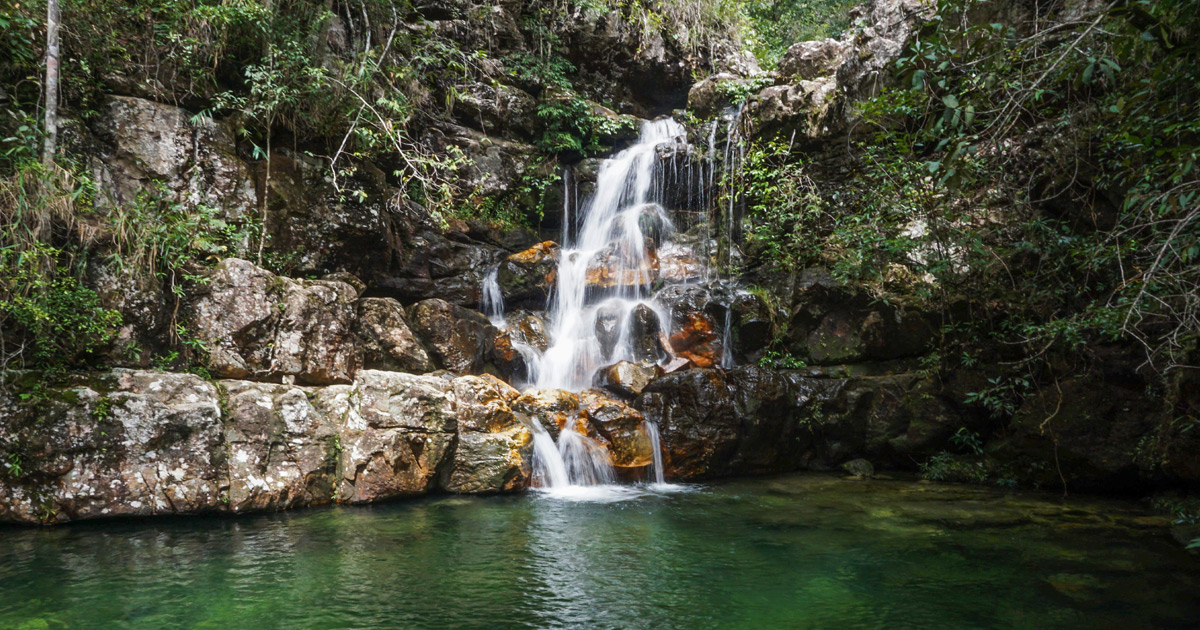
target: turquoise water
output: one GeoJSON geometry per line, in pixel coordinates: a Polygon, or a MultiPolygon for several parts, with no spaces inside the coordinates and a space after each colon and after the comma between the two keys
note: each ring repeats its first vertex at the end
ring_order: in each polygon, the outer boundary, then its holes
{"type": "Polygon", "coordinates": [[[572,501],[536,495],[481,498],[446,497],[364,508],[328,508],[234,519],[211,517],[89,523],[44,530],[0,528],[0,628],[458,628],[1195,628],[1200,622],[1200,564],[1169,539],[1161,522],[1123,503],[1071,500],[966,487],[887,481],[864,482],[810,475],[720,483],[679,492],[649,491],[614,502],[572,501]]]}

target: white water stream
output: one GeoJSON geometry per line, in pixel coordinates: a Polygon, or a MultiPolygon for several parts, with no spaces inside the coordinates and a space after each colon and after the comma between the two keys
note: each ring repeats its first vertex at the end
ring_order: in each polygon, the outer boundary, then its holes
{"type": "MultiPolygon", "coordinates": [[[[579,391],[591,387],[597,369],[621,361],[670,361],[669,346],[653,357],[637,347],[634,331],[656,317],[661,331],[668,331],[671,313],[653,298],[656,259],[648,246],[663,248],[672,229],[670,217],[659,201],[665,198],[666,182],[657,149],[665,144],[686,147],[686,131],[677,121],[667,118],[644,123],[637,142],[601,164],[593,195],[581,203],[571,195],[571,171],[564,173],[564,212],[561,250],[556,283],[548,304],[549,347],[539,355],[532,347],[519,348],[528,366],[527,383],[531,388],[579,391]]],[[[609,452],[602,444],[579,432],[572,422],[563,427],[556,442],[547,430],[534,421],[534,484],[555,495],[600,499],[622,496],[629,490],[615,485],[616,477],[609,452]]],[[[645,429],[654,455],[649,476],[654,488],[667,491],[658,426],[648,421],[645,429]]],[[[493,269],[483,283],[483,310],[498,326],[503,320],[503,299],[493,269]]],[[[698,194],[702,196],[712,189],[714,138],[709,138],[710,165],[706,174],[701,166],[698,194]]],[[[669,174],[679,181],[678,165],[672,162],[669,174]]],[[[725,350],[721,365],[732,365],[731,353],[725,350]]],[[[728,343],[728,317],[724,333],[728,343]]]]}

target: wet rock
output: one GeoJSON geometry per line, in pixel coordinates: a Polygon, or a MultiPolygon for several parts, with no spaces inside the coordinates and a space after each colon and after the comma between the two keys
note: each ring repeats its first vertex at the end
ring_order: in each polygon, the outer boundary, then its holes
{"type": "Polygon", "coordinates": [[[667,287],[655,297],[671,310],[669,345],[675,356],[689,360],[695,367],[711,367],[719,363],[723,354],[723,326],[726,307],[714,298],[705,287],[692,285],[667,287]]]}
{"type": "Polygon", "coordinates": [[[519,305],[527,304],[536,307],[544,306],[549,295],[556,283],[559,254],[559,246],[551,241],[546,241],[528,249],[509,256],[500,264],[497,273],[497,280],[506,304],[519,305]]]}
{"type": "Polygon", "coordinates": [[[656,251],[659,277],[668,283],[681,284],[699,281],[704,277],[705,265],[694,253],[690,248],[674,243],[669,243],[656,251]]]}
{"type": "Polygon", "coordinates": [[[520,490],[527,487],[531,476],[532,434],[511,409],[519,396],[517,391],[493,376],[467,376],[454,379],[453,386],[458,417],[458,438],[452,467],[444,488],[450,492],[463,493],[502,492],[520,490]]]}
{"type": "Polygon", "coordinates": [[[664,373],[663,368],[656,365],[639,365],[627,361],[623,361],[597,370],[595,381],[596,386],[605,388],[620,396],[632,397],[641,394],[647,385],[664,373]]]}
{"type": "Polygon", "coordinates": [[[529,487],[532,471],[532,434],[527,427],[516,426],[504,431],[487,433],[465,432],[460,434],[453,467],[445,487],[448,492],[474,494],[519,491],[529,487]]]}
{"type": "Polygon", "coordinates": [[[497,331],[482,314],[449,303],[444,300],[433,298],[416,303],[409,308],[407,319],[411,327],[422,340],[437,365],[457,374],[478,373],[482,370],[493,346],[497,331]]]}
{"type": "Polygon", "coordinates": [[[366,298],[359,301],[355,330],[362,342],[364,367],[371,369],[401,371],[421,374],[433,371],[436,367],[426,351],[405,321],[404,310],[400,303],[390,298],[366,298]]]}
{"type": "Polygon", "coordinates": [[[506,331],[514,341],[528,345],[540,351],[545,351],[549,346],[549,338],[547,324],[541,316],[529,311],[513,311],[505,315],[505,327],[506,331]]]}
{"type": "Polygon", "coordinates": [[[629,335],[632,341],[634,361],[655,363],[670,355],[670,343],[662,329],[658,316],[652,309],[644,304],[640,304],[632,310],[629,335]]]}
{"type": "Polygon", "coordinates": [[[402,496],[422,494],[439,486],[450,465],[457,429],[455,401],[448,381],[434,376],[419,376],[401,373],[363,370],[354,386],[334,386],[318,390],[314,405],[325,417],[340,418],[339,433],[340,451],[336,500],[351,503],[366,503],[402,496]]]}
{"type": "Polygon", "coordinates": [[[575,393],[557,389],[527,390],[511,405],[516,413],[523,414],[541,425],[556,439],[563,428],[578,422],[580,403],[579,396],[575,393]]]}
{"type": "Polygon", "coordinates": [[[337,429],[332,420],[317,411],[309,399],[310,390],[292,386],[241,381],[223,381],[227,413],[224,422],[224,438],[229,470],[227,508],[233,512],[297,507],[327,502],[332,498],[337,476],[337,429]]]}
{"type": "Polygon", "coordinates": [[[667,477],[676,478],[699,478],[719,474],[725,470],[728,462],[736,453],[741,436],[741,425],[733,396],[723,374],[714,369],[695,369],[666,375],[650,384],[634,405],[647,419],[657,423],[667,452],[665,460],[667,477]]]}
{"type": "Polygon", "coordinates": [[[640,251],[635,254],[623,251],[616,246],[610,245],[593,255],[585,272],[585,281],[589,290],[596,293],[607,292],[614,290],[634,290],[652,285],[658,277],[658,272],[654,257],[650,256],[643,257],[640,251]]]}
{"type": "Polygon", "coordinates": [[[723,353],[722,339],[714,321],[703,312],[682,314],[678,317],[681,321],[677,331],[670,336],[670,345],[676,357],[686,359],[697,367],[711,367],[719,364],[723,353]]]}
{"type": "Polygon", "coordinates": [[[602,438],[608,447],[614,467],[623,468],[638,468],[649,466],[653,460],[653,454],[642,414],[630,405],[609,396],[601,390],[589,389],[579,395],[581,410],[594,434],[602,438]]]}
{"type": "Polygon", "coordinates": [[[869,478],[874,476],[874,467],[869,461],[860,458],[843,463],[841,469],[851,476],[858,478],[869,478]]]}
{"type": "Polygon", "coordinates": [[[481,304],[481,287],[484,274],[496,265],[506,254],[498,247],[470,241],[465,235],[460,235],[462,240],[453,240],[442,234],[430,231],[421,231],[407,240],[397,263],[375,282],[375,286],[403,302],[415,302],[434,296],[458,306],[472,308],[481,304]]]}
{"type": "Polygon", "coordinates": [[[21,402],[11,391],[0,392],[0,452],[6,453],[6,475],[0,475],[0,521],[26,523],[53,522],[110,517],[197,513],[222,509],[225,484],[221,405],[216,387],[194,375],[116,369],[111,372],[48,390],[36,406],[21,402]],[[21,463],[19,473],[11,467],[13,457],[21,463]]]}
{"type": "Polygon", "coordinates": [[[353,333],[355,289],[348,284],[334,281],[309,281],[278,277],[244,260],[226,258],[215,267],[204,293],[196,297],[192,305],[189,329],[207,347],[212,372],[219,377],[263,379],[289,376],[308,384],[346,383],[352,380],[363,359],[357,336],[353,333]]]}
{"type": "Polygon", "coordinates": [[[611,357],[619,338],[623,316],[619,308],[611,305],[604,305],[597,310],[594,327],[596,339],[599,343],[602,355],[606,360],[611,357]]]}

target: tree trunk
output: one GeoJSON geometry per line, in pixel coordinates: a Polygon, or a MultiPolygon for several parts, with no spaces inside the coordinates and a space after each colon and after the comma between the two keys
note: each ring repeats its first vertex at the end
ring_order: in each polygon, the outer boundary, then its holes
{"type": "Polygon", "coordinates": [[[60,72],[60,40],[59,36],[60,16],[59,0],[48,0],[47,11],[47,41],[45,59],[46,70],[45,85],[45,109],[43,163],[50,166],[54,161],[57,136],[57,114],[60,72]]]}

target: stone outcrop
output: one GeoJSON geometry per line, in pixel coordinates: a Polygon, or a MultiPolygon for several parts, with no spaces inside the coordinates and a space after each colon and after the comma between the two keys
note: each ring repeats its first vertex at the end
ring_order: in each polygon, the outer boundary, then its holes
{"type": "Polygon", "coordinates": [[[276,379],[289,376],[307,385],[350,382],[361,365],[362,352],[353,329],[357,291],[353,286],[339,281],[308,281],[279,277],[244,260],[226,259],[216,266],[203,293],[194,300],[191,311],[189,330],[204,344],[209,356],[209,366],[215,376],[226,378],[276,379]]]}
{"type": "Polygon", "coordinates": [[[438,491],[481,493],[517,491],[529,485],[532,434],[516,411],[517,392],[493,377],[446,377],[362,370],[352,384],[310,387],[231,380],[207,382],[194,375],[117,369],[113,372],[56,386],[34,408],[6,395],[0,398],[0,451],[6,464],[0,474],[0,522],[47,523],[122,516],[275,510],[330,502],[365,503],[438,491]]]}
{"type": "Polygon", "coordinates": [[[733,474],[753,474],[801,469],[827,470],[858,456],[880,464],[905,466],[905,462],[930,456],[943,446],[956,428],[959,419],[938,396],[929,395],[920,378],[909,373],[884,376],[849,376],[818,370],[775,371],[745,365],[726,372],[715,369],[694,369],[667,375],[652,382],[634,404],[648,420],[658,423],[667,452],[666,464],[668,476],[680,478],[705,478],[733,474]]]}
{"type": "Polygon", "coordinates": [[[458,374],[478,373],[482,371],[491,352],[498,331],[481,313],[457,306],[441,299],[435,298],[418,302],[408,309],[408,321],[411,327],[424,342],[437,366],[458,374]]]}
{"type": "Polygon", "coordinates": [[[542,307],[556,283],[559,257],[559,246],[551,241],[545,241],[526,250],[510,255],[501,262],[497,271],[497,280],[506,305],[542,307]]]}
{"type": "Polygon", "coordinates": [[[426,350],[406,323],[404,310],[398,301],[388,298],[365,298],[358,302],[358,316],[355,329],[363,346],[363,363],[365,368],[401,371],[422,374],[436,369],[426,350]]]}

